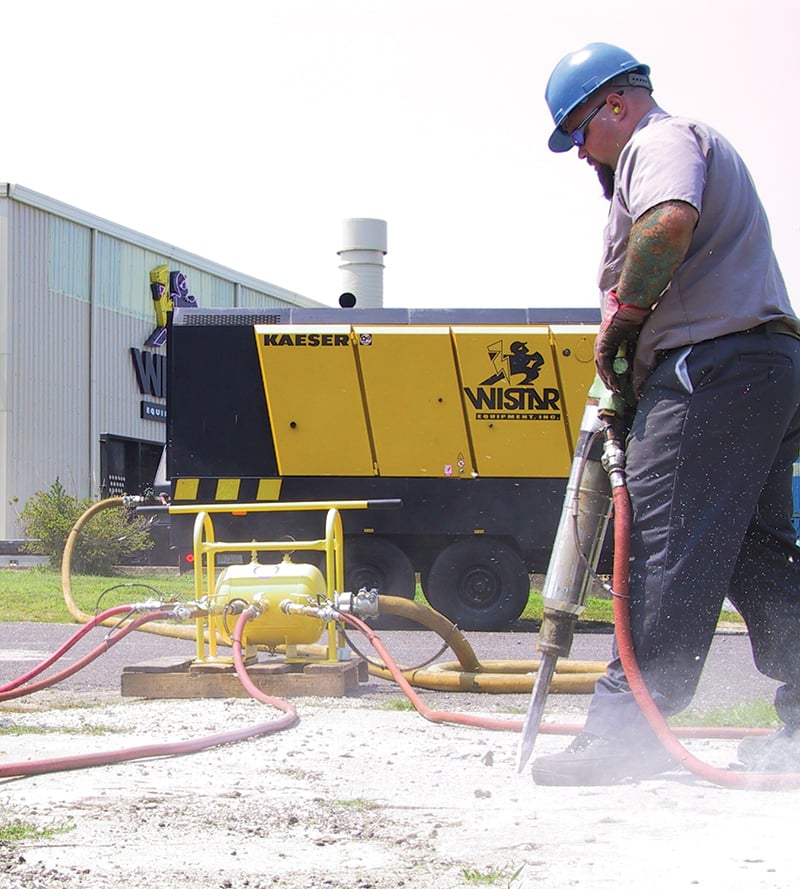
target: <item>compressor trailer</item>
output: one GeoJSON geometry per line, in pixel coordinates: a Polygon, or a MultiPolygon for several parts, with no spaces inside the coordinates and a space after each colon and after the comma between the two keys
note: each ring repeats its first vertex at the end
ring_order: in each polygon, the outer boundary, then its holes
{"type": "MultiPolygon", "coordinates": [[[[402,500],[402,508],[345,514],[345,589],[375,588],[384,595],[414,597],[417,573],[429,604],[464,629],[498,629],[519,618],[530,592],[529,574],[546,571],[588,390],[594,376],[593,351],[599,313],[589,310],[200,309],[176,307],[169,327],[166,471],[169,497],[174,505],[224,502],[245,504],[265,501],[402,500]]],[[[233,514],[219,530],[220,539],[287,539],[305,539],[311,533],[306,512],[233,514]]],[[[191,518],[171,516],[171,543],[182,560],[191,553],[191,518]]]]}

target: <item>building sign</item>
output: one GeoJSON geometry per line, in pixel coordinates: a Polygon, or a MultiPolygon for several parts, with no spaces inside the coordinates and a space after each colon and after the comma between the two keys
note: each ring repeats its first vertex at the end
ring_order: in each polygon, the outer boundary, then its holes
{"type": "Polygon", "coordinates": [[[167,265],[161,265],[150,271],[150,287],[156,321],[156,327],[145,342],[146,346],[160,347],[166,343],[166,333],[167,315],[175,307],[197,307],[196,298],[190,294],[186,275],[180,271],[170,271],[167,265]]]}
{"type": "MultiPolygon", "coordinates": [[[[156,326],[144,343],[145,347],[158,348],[165,346],[167,337],[167,317],[174,307],[197,307],[197,299],[190,294],[186,275],[180,271],[170,271],[167,265],[161,265],[150,271],[150,289],[156,322],[156,326]]],[[[149,398],[167,399],[167,363],[165,354],[147,349],[131,348],[130,353],[140,394],[147,397],[140,402],[140,418],[166,423],[166,404],[147,400],[149,398]]]]}
{"type": "Polygon", "coordinates": [[[140,415],[142,419],[148,419],[166,423],[167,418],[166,404],[160,404],[142,400],[141,405],[141,411],[140,415]]]}

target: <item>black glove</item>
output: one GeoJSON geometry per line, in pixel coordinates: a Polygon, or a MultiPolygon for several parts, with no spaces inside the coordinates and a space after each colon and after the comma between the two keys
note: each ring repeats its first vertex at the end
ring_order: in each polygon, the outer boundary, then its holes
{"type": "Polygon", "coordinates": [[[651,309],[630,305],[620,305],[615,291],[609,291],[606,301],[601,326],[595,342],[594,351],[597,374],[610,391],[616,392],[620,391],[620,383],[614,371],[613,364],[618,354],[619,348],[623,343],[635,342],[640,330],[650,313],[651,309]]]}

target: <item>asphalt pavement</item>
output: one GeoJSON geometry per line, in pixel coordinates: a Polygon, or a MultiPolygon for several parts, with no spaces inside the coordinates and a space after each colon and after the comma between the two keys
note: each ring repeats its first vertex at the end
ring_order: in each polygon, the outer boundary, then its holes
{"type": "MultiPolygon", "coordinates": [[[[704,710],[727,707],[760,699],[771,701],[777,682],[759,674],[755,668],[747,635],[741,632],[719,632],[714,640],[693,706],[704,710]]],[[[121,640],[93,662],[60,682],[57,687],[62,690],[119,693],[123,668],[166,656],[193,657],[196,651],[194,642],[136,631],[121,640]]],[[[10,682],[40,663],[81,629],[78,624],[0,623],[0,685],[10,682]]],[[[535,627],[521,624],[508,632],[473,632],[465,634],[479,659],[529,660],[537,658],[535,627]]],[[[416,666],[433,657],[440,661],[454,661],[454,654],[448,649],[441,651],[442,639],[427,630],[409,629],[383,629],[378,634],[390,653],[402,666],[416,666]]],[[[571,655],[572,659],[606,662],[610,655],[613,637],[607,628],[601,632],[576,632],[571,655]]],[[[41,676],[46,677],[73,664],[107,639],[110,630],[100,627],[92,630],[41,676]]],[[[356,692],[361,696],[397,696],[399,692],[394,684],[379,678],[372,677],[356,692]]],[[[517,694],[504,695],[470,695],[471,698],[492,698],[492,707],[526,705],[527,695],[517,694]]],[[[465,696],[425,691],[436,700],[435,706],[451,706],[450,699],[465,696]]],[[[353,640],[357,648],[365,654],[373,655],[367,640],[362,637],[353,640]]],[[[579,707],[588,702],[588,696],[562,695],[579,707]]]]}

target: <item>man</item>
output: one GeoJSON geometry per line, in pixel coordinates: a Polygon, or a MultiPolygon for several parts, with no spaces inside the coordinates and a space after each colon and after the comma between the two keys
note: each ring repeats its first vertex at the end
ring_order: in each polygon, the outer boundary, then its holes
{"type": "MultiPolygon", "coordinates": [[[[800,772],[800,554],[792,521],[791,473],[800,448],[800,323],[792,310],[772,247],[768,221],[745,165],[727,140],[705,124],[668,114],[654,102],[648,68],[618,47],[596,42],[566,56],[553,70],[545,95],[556,126],[548,145],[555,153],[573,149],[596,170],[610,205],[599,278],[604,315],[594,349],[597,372],[610,390],[621,387],[612,366],[620,347],[635,344],[632,380],[637,402],[627,443],[627,475],[633,511],[630,577],[632,634],[638,662],[653,699],[665,717],[683,709],[693,697],[725,597],[737,607],[748,625],[756,666],[781,683],[774,702],[785,728],[757,745],[740,747],[740,757],[751,768],[800,772]]],[[[615,651],[613,660],[595,688],[583,733],[562,753],[537,758],[533,765],[533,780],[543,784],[605,784],[656,774],[671,766],[636,704],[615,651]]]]}

